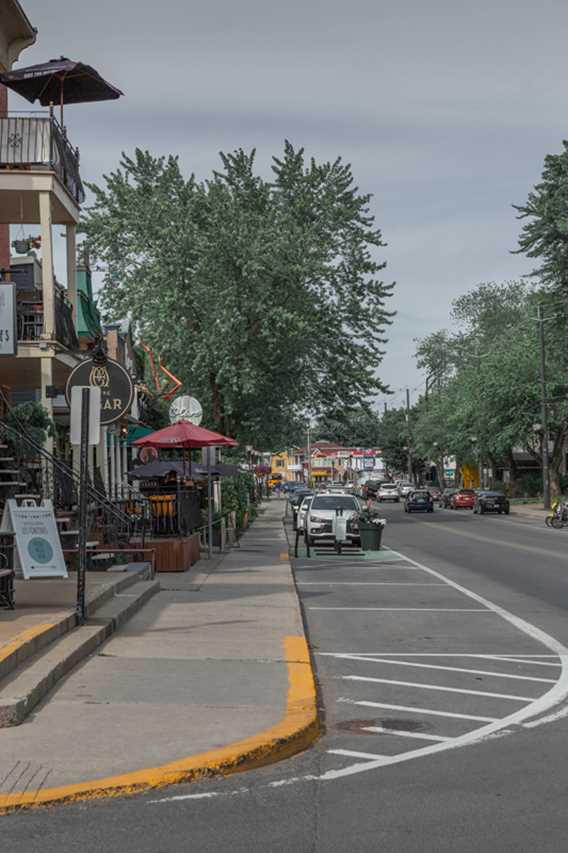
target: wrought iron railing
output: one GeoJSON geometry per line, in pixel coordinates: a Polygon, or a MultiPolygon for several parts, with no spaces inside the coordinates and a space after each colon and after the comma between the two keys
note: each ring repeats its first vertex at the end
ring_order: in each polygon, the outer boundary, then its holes
{"type": "MultiPolygon", "coordinates": [[[[42,302],[34,301],[19,301],[17,309],[17,335],[19,341],[32,342],[42,340],[44,332],[44,307],[42,302]]],[[[79,344],[73,320],[72,308],[59,293],[55,296],[55,339],[60,343],[70,349],[78,348],[79,344]]]]}
{"type": "Polygon", "coordinates": [[[11,113],[0,118],[0,169],[22,167],[46,168],[56,173],[77,204],[84,202],[85,195],[80,176],[78,149],[73,148],[69,142],[65,133],[52,114],[23,114],[11,113]]]}

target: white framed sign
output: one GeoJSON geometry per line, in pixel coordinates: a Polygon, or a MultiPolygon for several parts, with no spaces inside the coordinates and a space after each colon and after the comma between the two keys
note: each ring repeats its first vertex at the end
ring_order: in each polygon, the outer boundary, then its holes
{"type": "Polygon", "coordinates": [[[6,503],[2,520],[2,531],[15,533],[15,568],[17,574],[27,580],[39,578],[68,577],[67,570],[51,501],[44,501],[41,506],[18,506],[16,500],[10,499],[6,503]]]}
{"type": "Polygon", "coordinates": [[[8,282],[0,282],[0,356],[14,356],[17,352],[16,302],[16,285],[8,282]]]}

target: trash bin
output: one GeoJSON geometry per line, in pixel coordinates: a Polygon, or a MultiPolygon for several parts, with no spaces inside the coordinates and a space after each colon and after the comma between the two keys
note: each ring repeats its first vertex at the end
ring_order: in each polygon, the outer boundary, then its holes
{"type": "Polygon", "coordinates": [[[379,524],[361,523],[360,521],[359,528],[362,550],[369,551],[380,550],[383,532],[384,528],[384,524],[379,524]]]}

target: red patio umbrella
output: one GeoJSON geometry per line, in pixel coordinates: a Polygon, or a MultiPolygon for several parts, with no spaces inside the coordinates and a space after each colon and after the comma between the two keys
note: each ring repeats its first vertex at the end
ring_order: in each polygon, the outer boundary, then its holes
{"type": "Polygon", "coordinates": [[[237,446],[238,442],[221,434],[195,425],[188,421],[180,421],[136,440],[133,444],[138,447],[150,447],[166,449],[194,449],[219,446],[220,447],[237,446]]]}
{"type": "MultiPolygon", "coordinates": [[[[138,447],[150,447],[168,449],[194,449],[208,447],[218,447],[237,446],[238,442],[219,433],[211,431],[183,420],[136,440],[133,444],[138,447]]],[[[211,462],[208,458],[207,472],[208,488],[208,557],[212,558],[212,495],[211,462]]]]}

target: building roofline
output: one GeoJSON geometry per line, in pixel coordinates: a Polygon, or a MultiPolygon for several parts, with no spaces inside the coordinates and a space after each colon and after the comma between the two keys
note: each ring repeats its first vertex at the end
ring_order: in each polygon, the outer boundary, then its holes
{"type": "Polygon", "coordinates": [[[8,0],[8,3],[12,5],[28,29],[31,37],[33,37],[35,43],[37,36],[37,29],[32,24],[21,4],[19,0],[8,0]]]}

